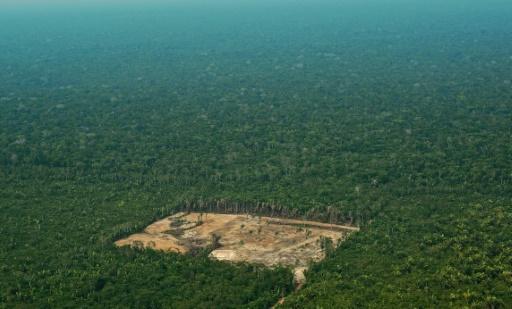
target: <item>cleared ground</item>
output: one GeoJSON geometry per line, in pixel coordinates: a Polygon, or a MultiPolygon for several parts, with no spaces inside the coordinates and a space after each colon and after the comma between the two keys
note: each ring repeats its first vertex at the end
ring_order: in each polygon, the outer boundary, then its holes
{"type": "Polygon", "coordinates": [[[270,267],[280,265],[293,267],[296,281],[299,286],[304,280],[304,273],[310,261],[319,261],[325,257],[325,245],[330,239],[335,246],[352,232],[359,230],[355,227],[307,221],[243,215],[204,213],[178,213],[153,223],[146,228],[143,233],[133,234],[126,238],[116,241],[116,246],[129,246],[152,248],[158,250],[186,253],[197,248],[204,248],[209,246],[214,249],[209,256],[214,259],[241,262],[259,263],[270,267]]]}

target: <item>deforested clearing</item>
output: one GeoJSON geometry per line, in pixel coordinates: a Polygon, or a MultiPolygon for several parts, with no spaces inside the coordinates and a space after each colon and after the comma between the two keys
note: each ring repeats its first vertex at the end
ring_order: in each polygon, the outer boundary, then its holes
{"type": "Polygon", "coordinates": [[[292,219],[285,219],[239,214],[200,213],[196,212],[187,213],[181,212],[155,222],[145,228],[143,232],[130,235],[129,237],[116,241],[116,246],[129,246],[182,253],[186,253],[197,248],[211,248],[210,257],[214,259],[238,262],[245,262],[261,264],[270,267],[280,265],[294,268],[295,275],[298,285],[303,279],[303,273],[309,263],[319,261],[324,258],[329,246],[334,246],[344,240],[350,233],[360,230],[356,227],[292,219]]]}

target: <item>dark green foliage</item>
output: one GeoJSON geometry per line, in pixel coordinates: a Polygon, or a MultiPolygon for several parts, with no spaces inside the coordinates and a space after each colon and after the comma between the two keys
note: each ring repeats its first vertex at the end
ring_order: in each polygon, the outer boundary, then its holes
{"type": "Polygon", "coordinates": [[[418,307],[462,307],[470,305],[489,308],[510,305],[512,301],[512,206],[509,201],[477,199],[470,202],[465,198],[448,197],[426,199],[422,202],[403,200],[390,211],[383,212],[365,232],[355,235],[338,249],[332,257],[313,267],[309,272],[307,285],[303,290],[287,299],[287,306],[313,307],[322,306],[326,308],[335,307],[401,307],[413,304],[418,307]]]}
{"type": "Polygon", "coordinates": [[[215,10],[202,14],[191,8],[124,10],[37,13],[0,12],[0,307],[187,307],[192,308],[241,307],[267,308],[289,293],[285,305],[332,308],[391,307],[510,307],[512,303],[512,219],[512,123],[512,53],[510,3],[473,9],[429,4],[420,10],[405,3],[395,10],[384,4],[378,16],[364,4],[321,6],[297,5],[293,9],[215,10]],[[292,293],[290,270],[212,262],[203,251],[187,256],[113,247],[111,243],[188,204],[205,201],[261,214],[298,215],[330,222],[337,221],[360,225],[362,229],[307,273],[308,280],[303,290],[292,293]]]}
{"type": "MultiPolygon", "coordinates": [[[[0,288],[3,304],[22,304],[51,307],[78,304],[89,306],[100,303],[109,306],[134,307],[185,307],[189,308],[206,307],[236,307],[250,303],[263,304],[275,302],[279,296],[290,291],[292,287],[291,272],[286,269],[269,270],[264,268],[246,265],[233,265],[212,261],[204,253],[193,256],[159,253],[149,250],[119,249],[112,246],[112,236],[120,227],[129,225],[125,220],[144,221],[160,210],[149,207],[156,202],[135,198],[122,207],[88,197],[90,193],[63,194],[39,203],[44,192],[26,187],[27,201],[2,200],[3,211],[1,240],[4,248],[1,253],[2,262],[0,288]]],[[[97,196],[102,196],[109,191],[95,190],[97,196]]]]}

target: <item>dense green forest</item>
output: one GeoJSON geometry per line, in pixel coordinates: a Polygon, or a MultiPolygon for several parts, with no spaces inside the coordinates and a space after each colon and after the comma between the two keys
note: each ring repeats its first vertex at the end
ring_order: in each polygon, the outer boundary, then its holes
{"type": "Polygon", "coordinates": [[[512,38],[506,6],[492,9],[422,8],[424,13],[403,19],[416,9],[406,5],[400,10],[384,7],[389,19],[369,13],[366,6],[354,5],[348,12],[299,6],[285,13],[264,14],[266,8],[197,10],[184,8],[92,11],[81,14],[70,12],[1,13],[0,31],[0,307],[82,307],[187,308],[242,307],[269,308],[285,295],[284,307],[339,308],[384,307],[508,307],[512,306],[512,38]],[[114,247],[112,241],[121,234],[139,229],[191,200],[227,200],[249,205],[268,203],[303,213],[333,207],[343,219],[362,228],[320,263],[311,266],[305,287],[295,292],[290,270],[211,261],[204,252],[188,256],[114,247]]]}

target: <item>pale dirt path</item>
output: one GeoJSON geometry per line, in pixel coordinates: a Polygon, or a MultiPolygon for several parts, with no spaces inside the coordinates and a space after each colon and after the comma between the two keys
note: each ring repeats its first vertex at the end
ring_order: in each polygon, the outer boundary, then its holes
{"type": "MultiPolygon", "coordinates": [[[[301,289],[305,283],[306,282],[305,271],[307,271],[307,267],[298,267],[294,269],[294,281],[296,284],[295,291],[297,291],[301,289]]],[[[276,304],[271,307],[273,309],[277,306],[280,305],[284,304],[286,297],[287,296],[284,296],[279,299],[276,304]]]]}
{"type": "Polygon", "coordinates": [[[260,217],[272,224],[276,224],[293,225],[310,227],[335,230],[348,231],[360,231],[359,227],[350,226],[333,224],[318,222],[305,220],[289,219],[284,219],[265,217],[260,217]]]}

